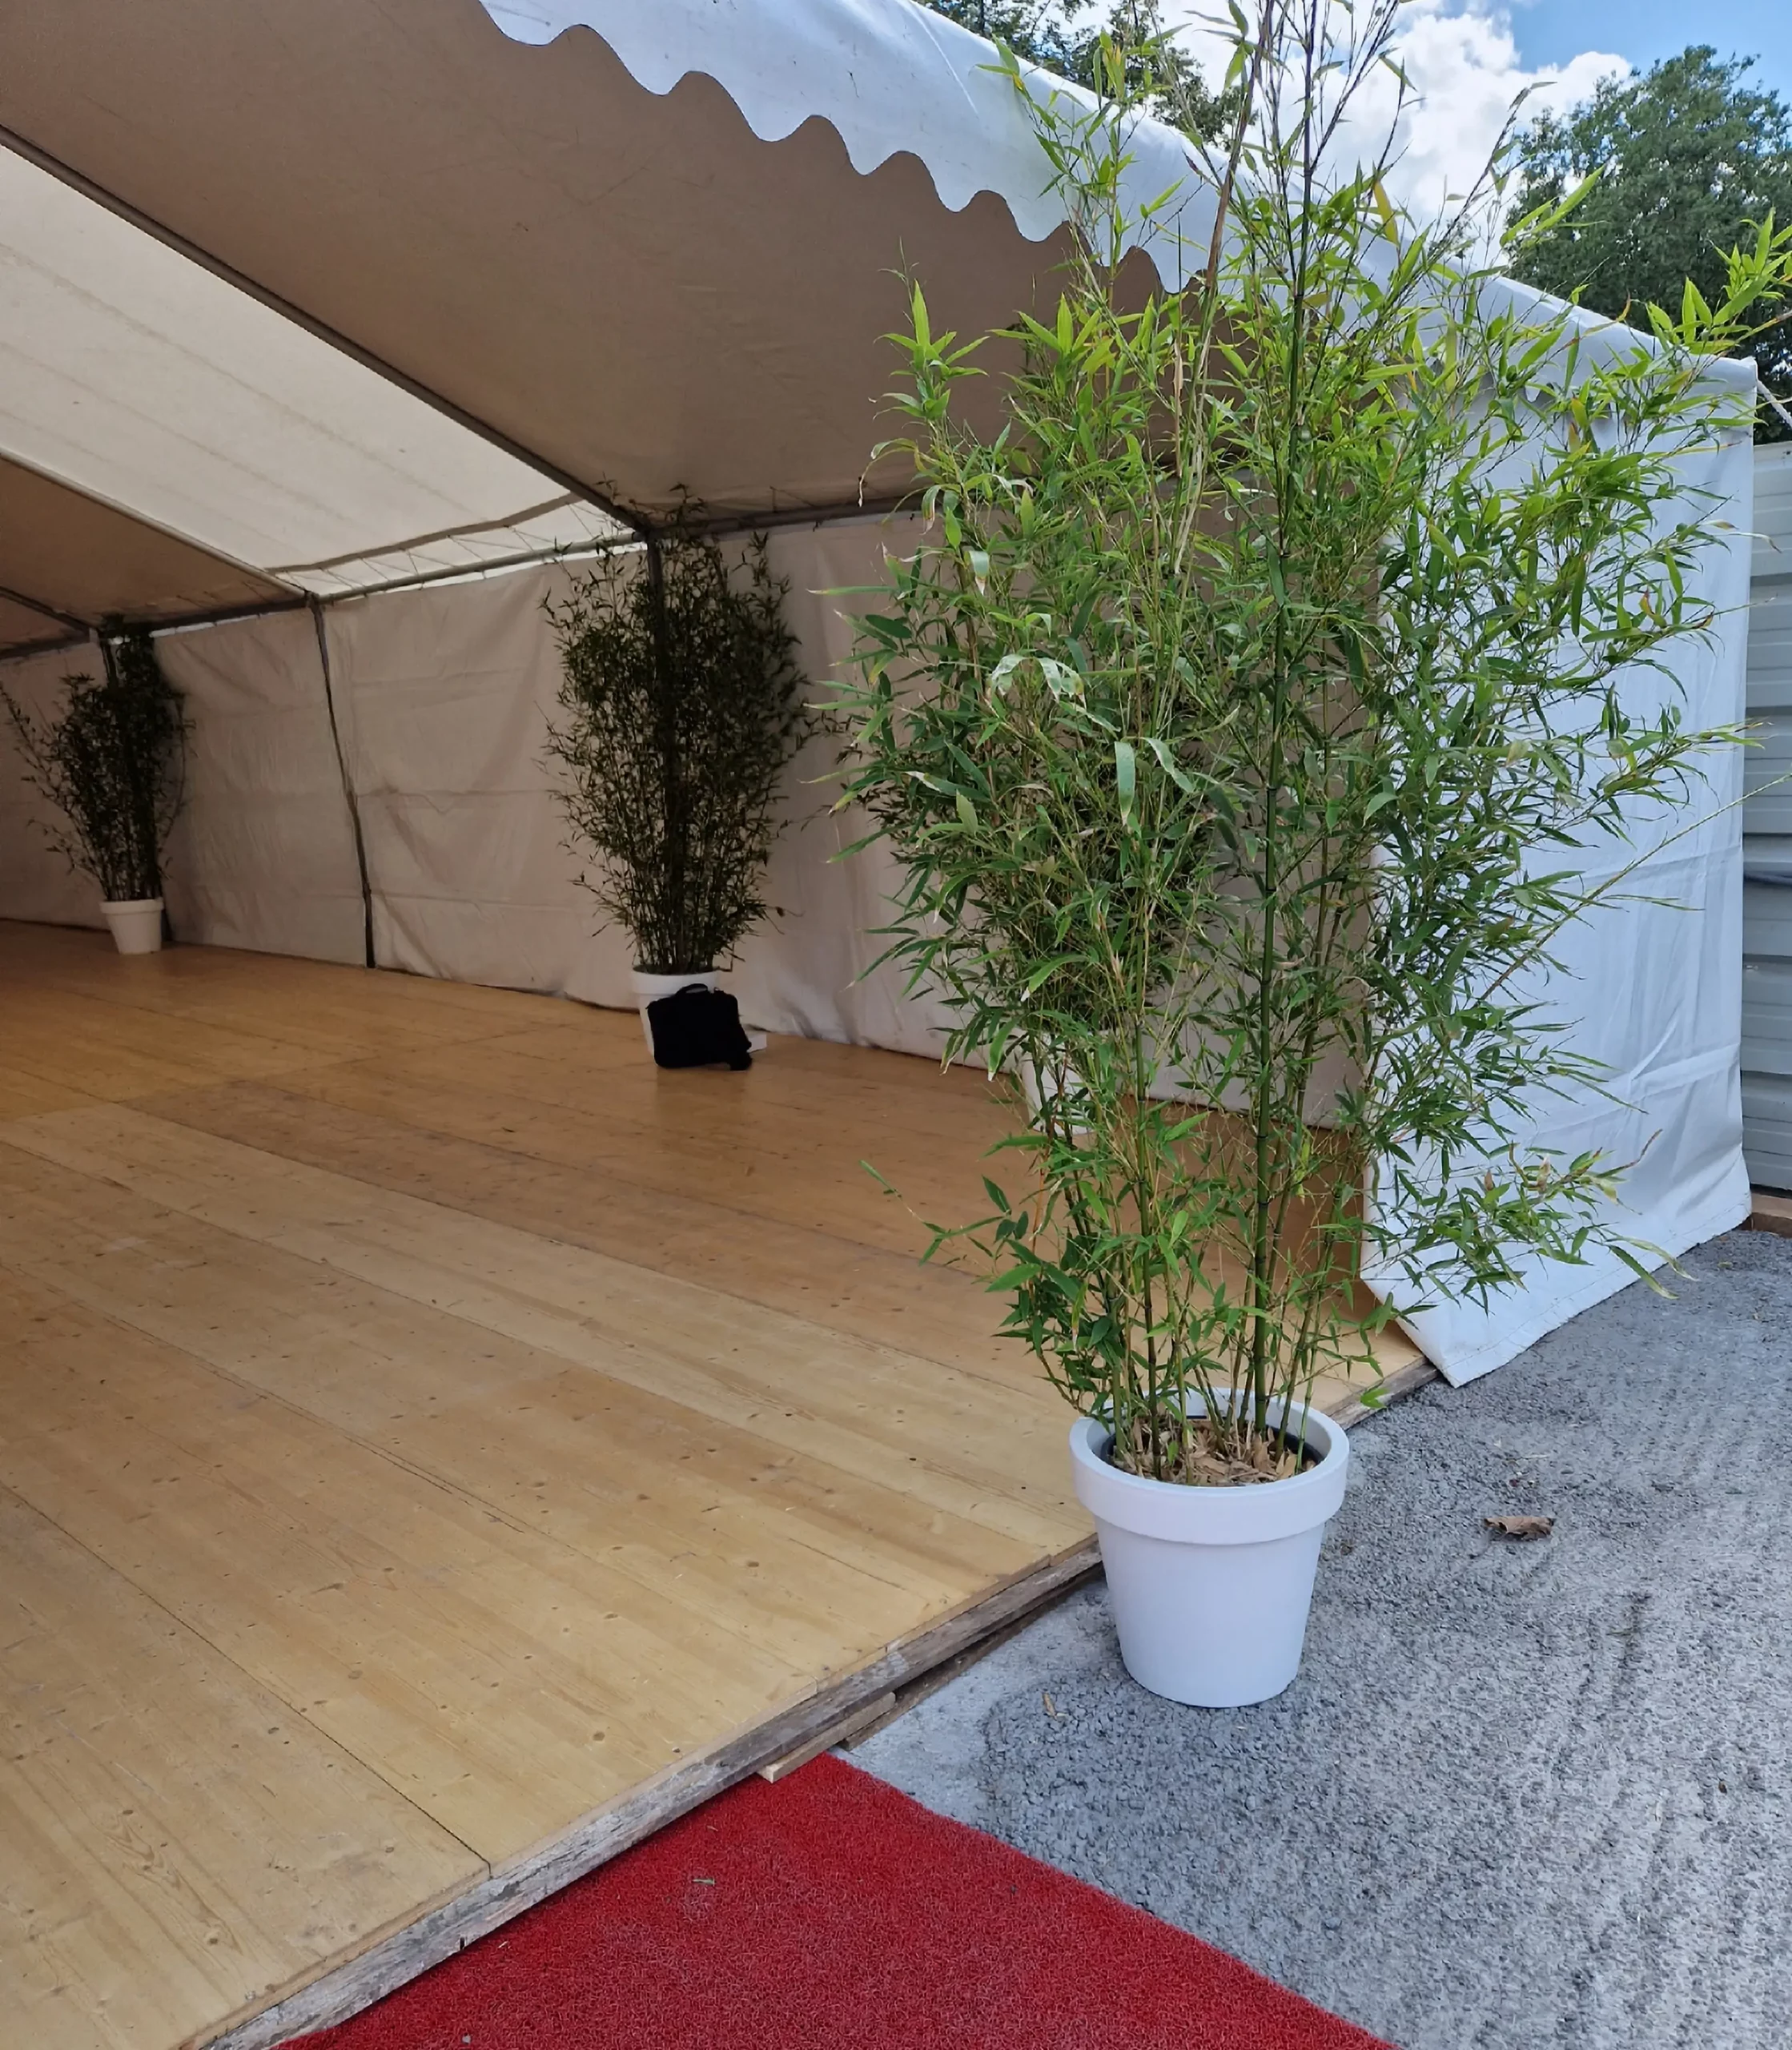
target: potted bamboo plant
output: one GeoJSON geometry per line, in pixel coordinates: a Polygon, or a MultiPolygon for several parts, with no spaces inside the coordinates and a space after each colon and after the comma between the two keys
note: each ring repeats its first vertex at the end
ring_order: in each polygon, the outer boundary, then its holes
{"type": "Polygon", "coordinates": [[[61,708],[46,719],[34,718],[0,685],[0,696],[24,756],[29,778],[58,815],[44,822],[53,846],[99,886],[102,911],[120,954],[137,955],[159,950],[164,928],[162,863],[167,837],[183,799],[185,721],[179,695],[164,677],[148,630],[128,628],[109,621],[98,639],[103,674],[67,676],[61,708]]]}
{"type": "Polygon", "coordinates": [[[788,587],[770,573],[763,537],[749,538],[732,562],[716,541],[696,529],[689,512],[641,551],[603,557],[562,602],[547,606],[563,657],[562,720],[550,730],[550,750],[566,771],[561,798],[575,842],[597,862],[585,881],[633,943],[636,991],[650,1047],[648,1005],[693,983],[713,988],[719,971],[770,908],[763,897],[764,870],[780,826],[777,800],[784,770],[814,729],[781,605],[788,587]]]}
{"type": "Polygon", "coordinates": [[[1147,1686],[1188,1703],[1240,1705],[1280,1692],[1297,1670],[1324,1525],[1343,1498],[1348,1441],[1312,1399],[1321,1373],[1369,1369],[1377,1327],[1444,1294],[1485,1301],[1537,1257],[1575,1263],[1600,1244],[1644,1270],[1611,1221],[1621,1162],[1522,1143],[1542,1101],[1598,1079],[1532,1001],[1553,938],[1600,894],[1553,850],[1622,838],[1637,807],[1686,798],[1734,732],[1693,730],[1672,704],[1639,711],[1624,677],[1710,623],[1686,575],[1714,537],[1675,461],[1718,432],[1747,432],[1747,406],[1701,375],[1792,281],[1792,236],[1769,225],[1732,262],[1724,301],[1653,316],[1654,343],[1577,352],[1569,310],[1501,295],[1484,251],[1491,188],[1434,223],[1404,219],[1386,192],[1392,144],[1359,167],[1334,145],[1372,78],[1386,76],[1398,0],[1328,9],[1269,0],[1238,41],[1233,129],[1190,159],[1210,205],[1190,287],[1144,292],[1122,255],[1153,227],[1120,205],[1138,71],[1107,49],[1107,97],[1027,98],[1075,237],[1055,317],[1021,323],[1000,435],[978,432],[958,404],[982,347],[934,333],[918,287],[902,344],[922,545],[893,569],[840,707],[852,737],[844,797],[866,805],[906,876],[890,951],[954,1007],[950,1052],[1013,1074],[1016,1124],[986,1218],[940,1231],[934,1249],[982,1254],[1022,1340],[1079,1413],[1070,1443],[1075,1485],[1099,1528],[1124,1658],[1147,1686]],[[1399,1286],[1367,1317],[1353,1310],[1352,1284],[1371,1264],[1399,1286]]]}

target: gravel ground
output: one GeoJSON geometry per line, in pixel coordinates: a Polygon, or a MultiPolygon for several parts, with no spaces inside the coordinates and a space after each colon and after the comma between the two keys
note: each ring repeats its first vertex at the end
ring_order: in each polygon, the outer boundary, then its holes
{"type": "Polygon", "coordinates": [[[1464,1391],[1430,1387],[1356,1429],[1350,1495],[1327,1538],[1302,1674],[1284,1697],[1252,1710],[1191,1710],[1150,1695],[1123,1674],[1100,1586],[1080,1593],[851,1755],[917,1798],[1175,1923],[1407,2049],[1782,2050],[1792,2041],[1792,1495],[1783,1461],[1792,1361],[1792,1240],[1738,1232],[1690,1254],[1671,1301],[1636,1285],[1464,1391]],[[1532,1544],[1490,1538],[1482,1517],[1506,1512],[1553,1515],[1553,1535],[1532,1544]]]}

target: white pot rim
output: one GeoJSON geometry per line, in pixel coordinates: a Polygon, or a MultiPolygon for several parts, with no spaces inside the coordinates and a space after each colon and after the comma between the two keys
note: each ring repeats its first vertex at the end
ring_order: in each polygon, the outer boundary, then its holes
{"type": "Polygon", "coordinates": [[[145,911],[165,908],[165,898],[160,895],[151,898],[127,900],[102,899],[102,909],[105,911],[145,911]]]}
{"type": "MultiPolygon", "coordinates": [[[[1105,1457],[1112,1433],[1108,1425],[1095,1417],[1079,1417],[1069,1433],[1073,1479],[1078,1498],[1096,1520],[1142,1536],[1199,1545],[1254,1544],[1290,1536],[1328,1521],[1342,1505],[1350,1457],[1348,1436],[1341,1423],[1316,1408],[1295,1405],[1292,1421],[1305,1427],[1308,1445],[1321,1455],[1315,1464],[1287,1478],[1231,1486],[1192,1485],[1127,1473],[1105,1457]]],[[[1269,1406],[1272,1423],[1280,1424],[1286,1405],[1276,1401],[1269,1406]]]]}

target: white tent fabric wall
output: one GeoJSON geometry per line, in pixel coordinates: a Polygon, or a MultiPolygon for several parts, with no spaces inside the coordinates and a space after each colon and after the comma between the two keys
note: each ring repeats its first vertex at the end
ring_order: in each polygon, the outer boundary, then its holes
{"type": "MultiPolygon", "coordinates": [[[[303,611],[263,615],[157,637],[163,672],[183,693],[191,729],[187,747],[185,804],[167,850],[165,891],[176,936],[193,942],[360,963],[364,960],[363,908],[350,814],[331,734],[313,620],[303,611]]],[[[15,746],[0,746],[0,915],[77,926],[102,926],[98,886],[50,850],[42,798],[26,784],[15,746]]],[[[98,651],[79,645],[0,664],[0,684],[39,718],[60,705],[64,677],[98,674],[98,651]]]]}
{"type": "MultiPolygon", "coordinates": [[[[1573,1048],[1607,1065],[1606,1092],[1540,1103],[1533,1138],[1568,1158],[1594,1148],[1616,1163],[1634,1161],[1614,1216],[1622,1234],[1671,1258],[1746,1220],[1750,1188],[1741,1151],[1742,751],[1730,747],[1710,758],[1707,782],[1694,789],[1686,806],[1632,817],[1629,843],[1593,843],[1580,864],[1592,883],[1647,855],[1604,904],[1565,931],[1552,950],[1565,974],[1535,977],[1531,991],[1552,1016],[1571,1025],[1573,1048]]],[[[1686,463],[1686,486],[1702,514],[1730,525],[1702,558],[1692,589],[1717,614],[1707,639],[1680,644],[1674,679],[1643,671],[1631,679],[1626,700],[1641,713],[1671,700],[1695,728],[1733,726],[1743,722],[1754,451],[1739,438],[1686,463]]],[[[1441,1303],[1402,1320],[1428,1356],[1458,1385],[1504,1364],[1537,1339],[1635,1278],[1613,1254],[1594,1252],[1581,1267],[1530,1260],[1525,1289],[1500,1295],[1485,1310],[1466,1301],[1441,1303]]],[[[1403,1291],[1389,1276],[1370,1276],[1371,1285],[1397,1302],[1403,1291]]],[[[1569,865],[1552,853],[1548,866],[1569,865]]]]}
{"type": "MultiPolygon", "coordinates": [[[[629,948],[577,881],[583,863],[568,847],[544,742],[560,681],[556,647],[541,601],[563,595],[577,565],[548,565],[344,601],[323,612],[344,758],[356,794],[370,878],[376,960],[382,967],[632,1006],[629,948]]],[[[187,697],[188,804],[168,850],[170,916],[179,939],[355,963],[364,959],[363,909],[353,827],[337,759],[311,615],[289,611],[157,636],[164,670],[187,697]]],[[[787,826],[774,850],[767,890],[778,914],[747,940],[728,980],[751,1020],[771,1030],[937,1055],[943,1020],[937,1003],[906,997],[892,970],[859,979],[879,953],[893,874],[886,856],[834,858],[865,830],[860,814],[833,814],[826,742],[814,744],[787,778],[787,826]]],[[[791,584],[786,608],[807,677],[819,693],[852,649],[850,600],[827,593],[879,579],[886,547],[901,545],[906,521],[866,521],[777,531],[769,541],[773,571],[791,584]]],[[[52,854],[41,830],[42,802],[23,783],[15,750],[0,749],[0,917],[100,925],[96,888],[52,854]]],[[[78,648],[0,664],[0,679],[29,709],[48,709],[66,673],[92,669],[98,655],[78,648]]]]}
{"type": "Polygon", "coordinates": [[[372,890],[376,960],[415,973],[544,991],[565,991],[575,972],[589,914],[565,854],[541,743],[555,685],[552,643],[540,609],[543,597],[563,585],[565,573],[535,569],[349,602],[330,609],[325,620],[343,742],[358,800],[372,890]]]}
{"type": "MultiPolygon", "coordinates": [[[[599,931],[597,905],[577,880],[583,863],[569,848],[544,744],[559,682],[556,649],[541,602],[562,595],[576,568],[557,566],[350,601],[325,613],[343,738],[358,798],[372,890],[376,959],[415,972],[551,991],[617,1007],[632,1003],[628,944],[618,931],[599,931]]],[[[771,1029],[930,1054],[938,1049],[938,1009],[906,999],[891,971],[858,980],[881,949],[871,931],[887,918],[888,861],[872,854],[842,864],[832,858],[863,830],[854,814],[831,817],[832,790],[817,785],[831,759],[825,742],[812,746],[787,778],[789,825],[775,847],[767,888],[778,914],[746,942],[729,980],[752,1020],[771,1029]]],[[[889,522],[867,521],[778,531],[770,540],[773,568],[791,585],[786,609],[808,677],[818,690],[850,653],[854,630],[833,590],[878,579],[885,548],[898,537],[889,522]]]]}
{"type": "Polygon", "coordinates": [[[292,954],[358,965],[364,961],[364,908],[350,810],[333,740],[314,622],[309,612],[294,610],[159,636],[157,650],[166,675],[183,694],[192,729],[188,749],[187,802],[170,842],[166,890],[176,935],[207,944],[292,954]]]}

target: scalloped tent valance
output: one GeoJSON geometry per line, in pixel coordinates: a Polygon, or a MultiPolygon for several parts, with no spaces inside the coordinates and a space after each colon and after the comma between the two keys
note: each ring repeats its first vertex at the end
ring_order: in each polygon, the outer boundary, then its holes
{"type": "MultiPolygon", "coordinates": [[[[899,153],[914,155],[925,165],[941,203],[956,212],[982,193],[1001,198],[1023,238],[1043,242],[1062,224],[1063,209],[1049,188],[1048,169],[1010,80],[998,69],[990,43],[911,0],[482,0],[487,11],[509,37],[528,43],[548,43],[579,27],[595,32],[641,86],[663,97],[693,74],[718,82],[753,135],[767,143],[784,140],[813,118],[825,120],[840,138],[854,171],[867,176],[899,153]]],[[[1173,130],[1146,121],[1134,130],[1128,191],[1139,208],[1178,183],[1187,170],[1187,146],[1173,130]]],[[[1195,196],[1179,224],[1187,246],[1205,259],[1211,211],[1195,196]]],[[[1175,235],[1155,237],[1151,251],[1164,275],[1187,275],[1190,267],[1175,235]]],[[[1032,90],[1095,104],[1091,95],[1029,68],[1032,90]]]]}

